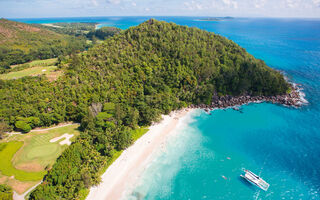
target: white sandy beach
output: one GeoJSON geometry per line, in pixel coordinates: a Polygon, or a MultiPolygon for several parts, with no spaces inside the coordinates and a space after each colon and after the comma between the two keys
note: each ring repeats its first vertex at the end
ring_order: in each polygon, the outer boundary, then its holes
{"type": "Polygon", "coordinates": [[[59,28],[63,28],[60,26],[55,25],[48,23],[43,24],[41,25],[52,27],[59,28]]]}
{"type": "Polygon", "coordinates": [[[152,125],[147,133],[137,140],[134,144],[124,151],[121,155],[107,170],[102,176],[102,182],[97,186],[91,188],[87,200],[118,200],[123,199],[127,191],[134,186],[137,181],[139,177],[150,161],[152,156],[155,151],[162,147],[170,135],[174,133],[174,129],[177,127],[179,120],[191,111],[190,109],[188,110],[184,110],[173,112],[169,115],[163,116],[163,119],[160,123],[152,125]]]}
{"type": "Polygon", "coordinates": [[[95,30],[99,29],[101,27],[98,27],[102,24],[96,24],[95,26],[95,30]]]}

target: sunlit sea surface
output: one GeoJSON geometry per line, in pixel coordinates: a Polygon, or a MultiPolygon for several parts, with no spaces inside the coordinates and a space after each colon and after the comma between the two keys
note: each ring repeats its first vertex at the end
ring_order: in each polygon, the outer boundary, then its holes
{"type": "MultiPolygon", "coordinates": [[[[165,151],[159,152],[142,176],[133,192],[127,199],[195,200],[204,199],[212,200],[221,199],[231,200],[270,199],[274,200],[289,199],[320,199],[320,53],[320,19],[255,19],[239,18],[220,21],[199,21],[197,17],[153,17],[157,19],[207,30],[224,36],[236,42],[257,58],[263,59],[270,66],[284,72],[293,81],[302,85],[309,104],[301,108],[297,109],[264,103],[242,106],[239,112],[231,109],[213,111],[211,116],[199,110],[191,113],[179,128],[179,133],[170,138],[165,151]],[[240,178],[242,168],[247,168],[259,175],[270,183],[270,189],[265,192],[248,183],[240,178]]],[[[23,19],[17,19],[22,22],[35,23],[71,22],[96,22],[104,26],[115,26],[123,29],[137,25],[151,17],[97,17],[91,18],[82,18],[23,19]]]]}

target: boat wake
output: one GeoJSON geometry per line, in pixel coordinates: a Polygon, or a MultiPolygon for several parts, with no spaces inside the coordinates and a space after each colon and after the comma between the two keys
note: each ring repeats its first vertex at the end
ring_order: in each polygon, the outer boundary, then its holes
{"type": "Polygon", "coordinates": [[[258,199],[260,195],[261,190],[258,190],[254,195],[254,199],[257,200],[258,200],[258,199]]]}

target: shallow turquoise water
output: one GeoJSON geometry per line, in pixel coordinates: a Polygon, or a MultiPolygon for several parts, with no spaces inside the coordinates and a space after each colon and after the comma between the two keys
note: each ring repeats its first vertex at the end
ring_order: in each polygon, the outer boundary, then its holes
{"type": "MultiPolygon", "coordinates": [[[[283,199],[320,199],[320,66],[320,19],[248,19],[242,18],[224,21],[215,22],[195,21],[195,17],[154,17],[161,20],[172,21],[179,24],[197,27],[223,35],[235,41],[256,57],[264,60],[270,66],[283,71],[295,82],[302,84],[309,104],[299,109],[290,108],[265,103],[242,106],[242,113],[231,109],[225,110],[216,110],[210,115],[199,111],[193,114],[177,136],[171,138],[168,143],[167,151],[160,153],[154,160],[144,174],[130,199],[208,199],[212,200],[221,199],[233,200],[266,199],[274,200],[283,199]],[[248,184],[239,178],[242,168],[247,168],[260,175],[272,185],[266,193],[248,184]]],[[[97,22],[105,26],[114,26],[125,28],[136,25],[148,19],[150,17],[102,17],[100,18],[71,18],[49,19],[19,19],[19,21],[31,23],[71,22],[82,21],[97,22]]]]}
{"type": "Polygon", "coordinates": [[[240,19],[231,21],[215,22],[192,22],[192,25],[218,33],[228,37],[247,49],[251,53],[257,57],[265,60],[268,65],[283,71],[294,81],[302,84],[309,104],[300,109],[296,109],[264,103],[242,106],[241,112],[230,109],[213,111],[211,116],[203,112],[192,117],[194,121],[188,124],[185,129],[180,130],[180,135],[170,140],[167,151],[159,155],[144,174],[140,184],[136,188],[130,199],[228,199],[232,200],[265,199],[320,199],[320,115],[319,111],[320,89],[320,20],[248,19],[240,19]],[[242,168],[247,168],[260,175],[272,185],[267,192],[262,191],[239,178],[242,168]]]}
{"type": "Polygon", "coordinates": [[[213,111],[211,115],[198,111],[192,114],[192,123],[188,122],[184,128],[180,129],[179,134],[169,140],[167,151],[159,154],[144,174],[141,182],[129,199],[138,199],[137,196],[141,196],[145,199],[319,199],[319,183],[318,168],[320,163],[316,153],[319,149],[320,138],[313,136],[317,134],[316,129],[309,133],[304,132],[305,127],[297,128],[290,123],[303,123],[296,120],[300,111],[264,103],[264,104],[252,104],[242,107],[241,112],[230,109],[213,111]],[[271,186],[267,192],[262,191],[244,181],[239,176],[243,167],[247,168],[262,176],[271,186]]]}

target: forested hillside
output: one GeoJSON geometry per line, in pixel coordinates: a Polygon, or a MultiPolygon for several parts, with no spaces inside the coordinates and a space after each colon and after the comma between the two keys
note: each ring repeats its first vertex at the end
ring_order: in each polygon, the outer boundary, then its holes
{"type": "Polygon", "coordinates": [[[60,55],[65,55],[81,51],[86,49],[86,39],[82,37],[69,36],[56,33],[45,29],[22,23],[8,20],[4,19],[0,19],[0,73],[3,73],[11,65],[24,63],[32,60],[41,59],[46,59],[56,57],[60,55]]]}
{"type": "Polygon", "coordinates": [[[101,40],[103,40],[113,36],[120,33],[121,31],[121,29],[114,27],[102,27],[96,30],[91,31],[86,35],[89,39],[93,40],[94,38],[95,37],[101,40]]]}
{"type": "Polygon", "coordinates": [[[97,23],[96,23],[77,22],[79,23],[63,23],[43,24],[33,24],[34,26],[46,29],[62,34],[64,34],[76,36],[82,36],[86,37],[94,43],[96,39],[103,40],[104,40],[115,35],[116,34],[120,33],[121,29],[114,27],[103,27],[96,29],[96,27],[97,23]]]}
{"type": "Polygon", "coordinates": [[[281,74],[266,66],[264,62],[256,59],[235,43],[221,36],[194,28],[190,28],[170,23],[149,20],[136,27],[131,28],[106,40],[103,44],[99,45],[80,55],[73,56],[64,76],[60,78],[55,82],[50,82],[44,77],[23,78],[18,80],[6,81],[0,81],[0,104],[0,118],[13,129],[28,130],[33,127],[49,125],[69,120],[81,122],[83,132],[77,142],[73,143],[62,155],[50,171],[43,184],[38,187],[31,195],[31,199],[76,199],[86,194],[88,188],[99,181],[99,174],[115,151],[122,150],[131,144],[131,130],[140,125],[147,125],[159,119],[161,114],[166,114],[173,110],[185,107],[190,104],[211,103],[213,93],[236,95],[246,93],[253,95],[274,95],[286,93],[288,85],[281,74]]]}
{"type": "Polygon", "coordinates": [[[57,33],[70,35],[77,36],[86,36],[86,34],[90,32],[95,30],[95,25],[96,27],[97,23],[83,22],[74,22],[70,23],[62,22],[61,23],[43,24],[31,24],[34,26],[41,28],[50,30],[57,33]]]}

